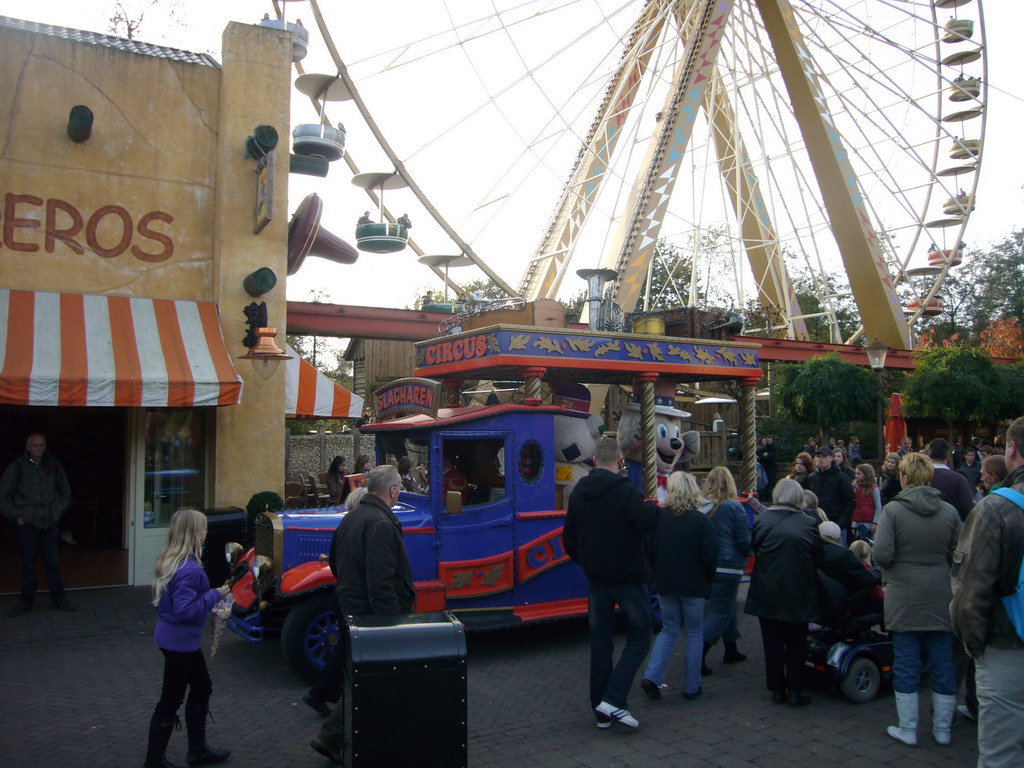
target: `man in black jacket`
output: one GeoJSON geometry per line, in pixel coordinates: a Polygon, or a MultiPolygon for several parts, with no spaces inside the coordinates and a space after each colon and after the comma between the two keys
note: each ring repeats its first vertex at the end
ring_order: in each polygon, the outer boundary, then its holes
{"type": "Polygon", "coordinates": [[[641,494],[627,478],[618,474],[620,455],[616,440],[603,437],[598,443],[594,458],[595,468],[578,482],[570,497],[563,532],[563,545],[570,558],[581,565],[587,577],[589,594],[589,618],[591,635],[590,700],[599,728],[609,728],[614,721],[636,729],[640,725],[627,709],[627,698],[635,676],[649,649],[651,638],[651,609],[648,589],[649,571],[645,550],[645,535],[654,532],[659,522],[659,510],[656,504],[644,500],[641,494]],[[614,639],[614,610],[617,603],[627,628],[626,645],[613,669],[614,639]]]}
{"type": "Polygon", "coordinates": [[[58,564],[58,522],[70,503],[71,493],[67,477],[61,463],[47,452],[47,438],[41,433],[32,433],[27,437],[25,453],[9,465],[0,478],[0,513],[15,524],[22,562],[21,598],[7,613],[13,618],[31,611],[37,590],[37,559],[41,554],[44,564],[50,600],[55,609],[75,612],[76,608],[66,596],[58,564]]]}
{"type": "MultiPolygon", "coordinates": [[[[331,556],[337,578],[336,591],[342,615],[393,615],[410,613],[416,599],[409,560],[402,536],[401,523],[391,510],[398,500],[402,487],[401,477],[394,466],[386,465],[375,468],[368,473],[365,485],[367,492],[360,504],[344,518],[333,538],[331,556]]],[[[337,764],[343,763],[344,745],[344,706],[340,704],[332,712],[311,744],[313,749],[337,764]]],[[[347,633],[342,631],[340,636],[346,639],[347,633]]]]}
{"type": "Polygon", "coordinates": [[[760,443],[756,450],[756,454],[757,460],[764,469],[767,480],[767,492],[763,494],[762,501],[769,504],[771,500],[771,491],[775,486],[777,479],[777,460],[776,449],[773,436],[768,435],[762,438],[760,443]]]}
{"type": "Polygon", "coordinates": [[[856,500],[850,478],[835,465],[830,451],[820,448],[817,452],[817,467],[811,479],[810,488],[818,498],[819,506],[826,514],[828,518],[840,527],[842,545],[846,546],[856,500]]]}

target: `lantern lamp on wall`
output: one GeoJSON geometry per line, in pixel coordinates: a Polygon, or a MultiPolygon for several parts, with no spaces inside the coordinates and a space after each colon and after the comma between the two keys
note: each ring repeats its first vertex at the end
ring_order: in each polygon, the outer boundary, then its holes
{"type": "Polygon", "coordinates": [[[76,105],[71,108],[68,119],[67,130],[68,135],[71,140],[77,143],[82,143],[90,138],[94,119],[94,115],[92,111],[88,106],[82,105],[76,105]]]}
{"type": "Polygon", "coordinates": [[[274,342],[277,332],[276,328],[268,327],[267,309],[265,301],[258,304],[254,302],[243,309],[247,319],[247,333],[243,343],[249,349],[248,353],[238,358],[251,361],[254,372],[264,380],[271,378],[277,370],[281,360],[288,360],[292,357],[284,353],[274,342]]]}

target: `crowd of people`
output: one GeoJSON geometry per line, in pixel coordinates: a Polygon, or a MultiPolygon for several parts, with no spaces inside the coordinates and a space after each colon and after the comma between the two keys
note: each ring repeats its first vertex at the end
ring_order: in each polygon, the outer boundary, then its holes
{"type": "MultiPolygon", "coordinates": [[[[726,665],[747,660],[737,647],[737,593],[748,555],[755,556],[744,611],[759,620],[764,652],[766,686],[774,703],[799,708],[812,704],[805,685],[809,628],[824,620],[835,597],[829,584],[838,585],[843,614],[879,618],[893,645],[893,684],[897,723],[887,728],[888,735],[905,745],[917,745],[921,686],[927,670],[932,736],[937,745],[950,745],[956,713],[978,722],[979,768],[1024,766],[1024,627],[1016,628],[1003,599],[1017,591],[1024,544],[1024,416],[993,446],[958,446],[938,437],[916,452],[910,438],[883,459],[879,471],[863,460],[859,440],[808,442],[787,477],[773,483],[767,508],[754,501],[756,516],[752,527],[726,467],[713,468],[701,488],[693,476],[679,470],[668,476],[665,507],[649,502],[618,472],[618,452],[613,440],[600,440],[593,472],[579,482],[569,501],[564,533],[565,552],[585,570],[590,592],[591,659],[590,700],[598,728],[639,726],[626,701],[631,685],[647,658],[639,687],[651,700],[664,698],[670,661],[678,637],[684,637],[681,697],[689,702],[702,695],[702,678],[714,673],[706,661],[709,650],[722,639],[726,665]],[[617,603],[627,628],[626,646],[615,662],[612,632],[612,606],[617,603]],[[652,646],[650,594],[656,594],[663,628],[652,646]],[[957,705],[960,687],[966,688],[965,704],[957,705]]],[[[759,443],[758,460],[766,474],[779,468],[771,438],[759,443]]]]}
{"type": "MultiPolygon", "coordinates": [[[[625,475],[615,439],[598,440],[592,471],[578,482],[569,499],[563,534],[563,548],[587,577],[591,639],[590,704],[598,728],[640,726],[628,707],[629,692],[641,667],[640,691],[655,701],[671,687],[669,669],[678,638],[683,637],[683,666],[677,683],[685,702],[701,697],[703,679],[713,674],[707,655],[721,640],[724,665],[748,660],[738,647],[738,591],[751,554],[754,562],[743,611],[759,620],[767,686],[772,702],[800,709],[813,703],[805,689],[810,625],[848,615],[880,616],[893,645],[893,687],[897,721],[886,733],[904,745],[917,745],[922,683],[927,670],[932,736],[937,745],[950,745],[955,713],[978,722],[979,768],[1024,766],[1024,625],[1013,605],[1024,558],[1024,416],[993,447],[935,439],[915,452],[911,437],[883,459],[878,473],[860,454],[859,440],[807,442],[787,476],[779,480],[773,439],[761,440],[757,458],[773,481],[768,506],[750,498],[751,515],[739,502],[733,475],[725,466],[711,469],[701,486],[693,475],[679,470],[668,476],[666,505],[648,501],[625,475]],[[614,659],[615,609],[626,626],[625,649],[614,659]],[[663,628],[651,648],[655,622],[663,628]]],[[[198,638],[206,617],[228,587],[211,587],[199,559],[207,525],[204,514],[185,508],[172,517],[166,547],[157,562],[153,598],[158,618],[153,637],[165,660],[162,690],[150,722],[146,767],[168,768],[165,751],[184,701],[189,765],[220,763],[231,754],[206,744],[206,723],[212,684],[198,638]]],[[[365,474],[365,486],[348,492],[349,522],[336,530],[329,557],[343,614],[397,614],[411,611],[415,594],[400,526],[391,511],[401,491],[419,482],[409,460],[371,469],[369,456],[359,456],[355,470],[365,474]]],[[[73,611],[63,591],[55,559],[56,521],[66,504],[67,485],[58,462],[46,453],[45,437],[36,432],[28,437],[25,456],[7,468],[0,482],[0,510],[18,525],[26,565],[42,552],[54,607],[73,611]]],[[[336,764],[344,759],[343,707],[328,707],[343,694],[343,649],[339,649],[303,700],[327,719],[310,746],[336,764]]],[[[345,494],[345,460],[336,456],[328,472],[328,492],[336,499],[345,494]]],[[[34,569],[24,569],[21,601],[11,615],[30,611],[36,590],[34,569]]]]}

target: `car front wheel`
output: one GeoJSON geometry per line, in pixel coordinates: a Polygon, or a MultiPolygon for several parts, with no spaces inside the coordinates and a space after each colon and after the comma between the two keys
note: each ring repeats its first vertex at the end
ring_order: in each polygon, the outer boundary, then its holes
{"type": "Polygon", "coordinates": [[[281,647],[285,662],[296,673],[309,682],[313,681],[325,664],[327,656],[341,640],[337,599],[332,589],[299,603],[286,616],[281,633],[281,647]]]}

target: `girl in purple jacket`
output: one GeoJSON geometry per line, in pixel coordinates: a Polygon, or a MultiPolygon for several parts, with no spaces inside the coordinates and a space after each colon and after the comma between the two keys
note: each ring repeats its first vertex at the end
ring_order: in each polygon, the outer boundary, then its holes
{"type": "Polygon", "coordinates": [[[213,689],[200,644],[200,636],[207,616],[216,603],[227,594],[229,587],[212,588],[200,563],[201,549],[207,533],[207,519],[200,511],[182,508],[172,516],[167,542],[157,561],[153,589],[158,618],[153,638],[165,659],[161,696],[151,719],[145,768],[175,768],[165,758],[165,751],[177,719],[177,711],[189,687],[185,718],[189,747],[186,760],[190,766],[220,763],[228,758],[230,751],[213,749],[206,744],[205,730],[208,702],[213,689]]]}

